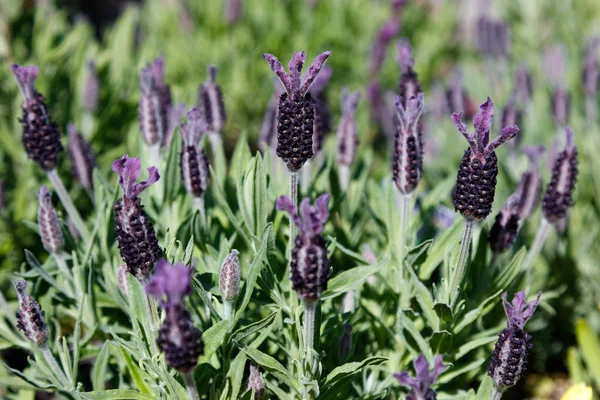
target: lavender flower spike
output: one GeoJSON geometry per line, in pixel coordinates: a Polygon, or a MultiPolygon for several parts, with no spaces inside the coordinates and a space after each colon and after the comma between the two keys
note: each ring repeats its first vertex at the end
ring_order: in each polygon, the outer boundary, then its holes
{"type": "Polygon", "coordinates": [[[183,140],[183,147],[180,160],[181,174],[181,178],[188,192],[195,197],[202,197],[208,186],[208,182],[210,177],[209,161],[207,155],[201,147],[200,143],[205,133],[208,132],[208,125],[202,120],[200,111],[196,108],[192,108],[187,114],[188,121],[180,125],[181,132],[183,140]]]}
{"type": "Polygon", "coordinates": [[[208,68],[208,80],[202,84],[199,90],[198,102],[201,118],[208,124],[209,130],[213,133],[220,133],[224,126],[226,121],[226,116],[223,98],[221,88],[216,82],[216,77],[218,69],[215,65],[210,65],[208,68]]]}
{"type": "Polygon", "coordinates": [[[87,77],[83,88],[82,99],[82,105],[83,109],[93,114],[97,109],[99,89],[99,82],[96,69],[95,63],[93,59],[90,59],[87,63],[87,77]]]}
{"type": "Polygon", "coordinates": [[[38,67],[34,66],[21,66],[17,64],[13,64],[11,68],[16,78],[20,90],[24,98],[22,105],[22,118],[18,120],[22,126],[22,141],[29,158],[31,159],[42,168],[47,171],[55,169],[58,161],[58,157],[63,150],[63,147],[60,141],[60,133],[57,126],[49,115],[45,97],[37,91],[34,85],[38,75],[38,67]]]}
{"type": "Polygon", "coordinates": [[[155,272],[145,286],[146,292],[161,301],[161,307],[165,310],[166,316],[159,331],[157,343],[165,355],[166,364],[182,373],[188,373],[196,367],[198,357],[203,354],[202,333],[194,325],[191,317],[184,305],[184,297],[191,293],[191,277],[193,270],[180,263],[171,265],[168,261],[161,259],[157,264],[155,272]]]}
{"type": "Polygon", "coordinates": [[[435,356],[433,368],[431,371],[429,364],[423,355],[419,355],[417,359],[414,362],[414,366],[416,373],[416,378],[409,375],[408,371],[404,371],[401,373],[395,373],[394,376],[400,385],[412,388],[411,389],[405,400],[435,400],[437,396],[436,392],[430,387],[435,383],[440,374],[444,371],[445,367],[443,361],[442,355],[435,356]]]}
{"type": "Polygon", "coordinates": [[[531,336],[524,330],[524,326],[533,314],[540,300],[541,290],[538,294],[536,299],[527,305],[525,291],[519,291],[515,296],[511,304],[507,300],[507,293],[502,294],[502,299],[507,318],[507,328],[500,333],[493,352],[488,370],[488,375],[493,379],[496,390],[501,392],[516,384],[526,371],[528,351],[533,346],[530,342],[531,336]]]}
{"type": "Polygon", "coordinates": [[[510,249],[514,243],[521,225],[521,219],[517,209],[520,201],[518,194],[514,194],[507,199],[507,200],[496,217],[495,221],[489,233],[488,239],[491,250],[495,253],[502,253],[510,249]]]}
{"type": "Polygon", "coordinates": [[[18,297],[17,328],[23,331],[25,336],[32,342],[38,346],[44,346],[48,339],[48,328],[45,319],[45,313],[40,306],[31,296],[26,293],[27,282],[19,279],[14,281],[14,286],[17,292],[18,297]]]}
{"type": "Polygon", "coordinates": [[[168,151],[172,142],[172,139],[176,130],[180,123],[182,118],[186,115],[186,106],[183,102],[170,108],[168,116],[168,126],[167,135],[163,138],[162,145],[168,151]]]}
{"type": "Polygon", "coordinates": [[[529,159],[529,168],[522,176],[517,188],[516,193],[519,198],[519,203],[517,207],[517,211],[521,220],[524,220],[530,216],[537,206],[540,199],[542,183],[542,179],[538,167],[539,159],[544,152],[544,147],[542,146],[525,147],[523,151],[529,159]]]}
{"type": "Polygon", "coordinates": [[[325,241],[321,235],[323,227],[329,216],[328,203],[330,194],[324,194],[315,201],[315,205],[310,205],[310,198],[305,198],[300,205],[300,214],[288,196],[282,196],[278,198],[276,205],[277,210],[288,212],[292,220],[298,227],[300,231],[295,240],[295,246],[292,252],[292,258],[290,263],[292,284],[301,299],[309,302],[318,300],[322,292],[326,289],[329,276],[329,263],[325,241]]]}
{"type": "Polygon", "coordinates": [[[170,88],[164,81],[164,57],[159,57],[141,71],[140,78],[141,95],[138,108],[138,121],[142,134],[143,140],[149,145],[153,145],[160,144],[167,134],[168,124],[168,117],[172,102],[170,88]]]}
{"type": "Polygon", "coordinates": [[[355,157],[358,144],[358,137],[355,116],[356,109],[361,96],[360,92],[356,92],[350,93],[347,87],[342,90],[341,99],[342,116],[339,125],[337,133],[338,151],[337,158],[338,164],[348,167],[351,165],[355,157]]]}
{"type": "Polygon", "coordinates": [[[516,136],[520,129],[516,125],[503,128],[500,136],[490,143],[489,138],[494,111],[493,101],[488,97],[486,102],[480,106],[480,113],[476,114],[473,121],[476,133],[468,133],[466,125],[461,122],[462,113],[453,113],[451,118],[457,127],[459,132],[466,138],[470,146],[465,152],[461,161],[457,177],[456,190],[453,199],[455,210],[459,211],[467,220],[484,220],[491,211],[495,193],[496,181],[498,170],[495,149],[505,142],[516,136]]]}
{"type": "Polygon", "coordinates": [[[234,249],[225,259],[221,267],[219,277],[219,288],[224,300],[231,302],[238,296],[240,288],[240,280],[241,274],[238,256],[239,256],[239,252],[234,249]]]}
{"type": "Polygon", "coordinates": [[[600,37],[594,37],[589,42],[585,53],[582,77],[583,85],[585,94],[589,96],[596,96],[598,92],[598,87],[600,72],[599,70],[600,66],[598,60],[598,49],[600,46],[600,37]]]}
{"type": "Polygon", "coordinates": [[[47,251],[54,254],[60,252],[64,245],[64,237],[62,232],[58,215],[52,204],[51,194],[46,186],[42,185],[38,193],[39,200],[38,221],[39,230],[43,245],[46,250],[47,251]]]}
{"type": "Polygon", "coordinates": [[[289,64],[289,74],[287,74],[278,59],[270,54],[263,54],[263,58],[269,63],[273,72],[277,74],[283,85],[285,92],[280,96],[279,103],[277,156],[281,157],[291,172],[299,170],[306,161],[313,157],[314,110],[311,94],[307,92],[332,52],[327,51],[317,57],[305,75],[301,77],[301,71],[305,61],[305,52],[295,52],[289,64]]]}
{"type": "Polygon", "coordinates": [[[423,109],[423,93],[419,92],[417,96],[412,96],[405,107],[403,104],[401,96],[396,96],[395,99],[398,125],[395,136],[395,141],[392,166],[393,174],[393,179],[399,191],[405,195],[412,193],[417,186],[421,178],[422,172],[422,140],[421,127],[419,122],[423,109]]]}
{"type": "Polygon", "coordinates": [[[114,160],[112,170],[119,175],[119,183],[123,189],[124,195],[122,200],[118,200],[114,205],[115,217],[115,230],[121,256],[127,265],[128,272],[133,275],[142,282],[146,281],[155,264],[162,254],[155,232],[154,227],[143,209],[139,196],[141,192],[159,179],[159,174],[155,167],[148,168],[149,180],[136,183],[140,174],[141,164],[139,158],[130,158],[125,154],[122,159],[114,160]]]}
{"type": "Polygon", "coordinates": [[[410,43],[407,38],[403,38],[397,42],[398,55],[397,60],[400,66],[401,77],[400,78],[398,91],[401,103],[405,109],[407,108],[409,99],[421,92],[420,83],[417,75],[414,69],[415,59],[414,61],[413,51],[410,43]]]}
{"type": "Polygon", "coordinates": [[[566,136],[567,138],[565,148],[558,156],[554,162],[551,181],[548,185],[542,201],[542,209],[544,218],[549,222],[555,223],[566,217],[568,209],[573,205],[573,193],[577,179],[578,169],[577,150],[574,144],[574,134],[571,128],[566,127],[566,136]]]}
{"type": "Polygon", "coordinates": [[[390,42],[400,31],[400,25],[397,20],[391,19],[384,24],[379,30],[372,44],[369,62],[369,71],[371,75],[375,75],[380,72],[386,56],[388,46],[390,42]]]}
{"type": "Polygon", "coordinates": [[[74,124],[70,123],[67,127],[68,136],[69,138],[68,151],[71,161],[74,176],[79,183],[89,192],[93,192],[93,170],[96,166],[95,157],[91,148],[90,144],[86,142],[82,135],[78,133],[74,124]]]}

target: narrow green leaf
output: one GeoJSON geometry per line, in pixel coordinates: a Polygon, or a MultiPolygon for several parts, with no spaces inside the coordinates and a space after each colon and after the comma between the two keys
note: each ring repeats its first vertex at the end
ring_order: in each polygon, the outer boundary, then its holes
{"type": "Polygon", "coordinates": [[[92,368],[92,386],[95,391],[103,390],[105,385],[106,376],[106,372],[110,354],[110,342],[106,341],[103,345],[98,354],[92,368]]]}
{"type": "Polygon", "coordinates": [[[223,320],[215,324],[205,331],[202,335],[202,340],[204,344],[204,354],[200,357],[201,362],[209,362],[212,356],[221,345],[222,345],[227,332],[228,322],[227,320],[223,320]]]}
{"type": "Polygon", "coordinates": [[[278,309],[270,314],[266,317],[261,320],[245,326],[237,330],[232,336],[232,341],[236,342],[240,341],[246,337],[258,331],[261,331],[269,326],[275,322],[275,317],[279,314],[280,310],[278,309]]]}
{"type": "Polygon", "coordinates": [[[146,394],[131,390],[111,389],[112,390],[107,390],[87,392],[81,393],[81,395],[88,399],[93,400],[97,399],[100,400],[155,400],[156,398],[154,395],[146,394]]]}
{"type": "Polygon", "coordinates": [[[247,347],[243,349],[246,354],[250,358],[266,370],[271,373],[279,379],[289,387],[295,389],[296,387],[295,381],[290,373],[284,366],[271,356],[264,353],[257,349],[247,347]]]}
{"type": "Polygon", "coordinates": [[[240,352],[231,363],[227,376],[231,383],[232,393],[230,398],[237,399],[239,394],[242,389],[242,385],[244,378],[244,371],[246,364],[247,357],[244,352],[240,352]]]}
{"type": "Polygon", "coordinates": [[[576,338],[584,361],[588,368],[591,377],[596,385],[600,387],[600,340],[598,336],[591,328],[584,319],[578,319],[575,328],[576,338]]]}
{"type": "Polygon", "coordinates": [[[133,382],[139,390],[139,391],[143,393],[150,394],[151,390],[145,381],[144,376],[147,376],[147,373],[139,368],[133,361],[131,357],[127,352],[126,349],[121,346],[120,345],[119,349],[122,356],[127,366],[133,382]]]}
{"type": "Polygon", "coordinates": [[[322,299],[328,299],[333,298],[341,294],[357,289],[372,275],[378,272],[388,261],[389,256],[374,265],[356,267],[346,271],[344,271],[335,276],[329,281],[327,290],[323,294],[322,299]]]}
{"type": "Polygon", "coordinates": [[[365,367],[369,365],[379,365],[389,360],[385,357],[373,356],[367,358],[360,362],[353,362],[347,363],[341,366],[337,367],[328,374],[326,378],[323,386],[323,390],[324,390],[335,384],[338,381],[348,376],[355,374],[359,372],[365,367]]]}
{"type": "Polygon", "coordinates": [[[430,251],[429,255],[426,260],[419,269],[418,273],[421,280],[427,280],[443,260],[446,254],[449,250],[457,247],[461,237],[463,224],[462,218],[457,218],[457,221],[449,228],[443,232],[440,236],[436,237],[430,251]]]}

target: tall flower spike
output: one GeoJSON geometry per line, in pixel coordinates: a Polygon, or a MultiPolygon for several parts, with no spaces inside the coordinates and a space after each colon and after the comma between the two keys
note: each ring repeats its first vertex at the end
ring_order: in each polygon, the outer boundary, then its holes
{"type": "MultiPolygon", "coordinates": [[[[512,93],[506,105],[502,111],[501,122],[501,126],[510,126],[514,125],[521,126],[522,113],[516,98],[517,92],[515,89],[512,93]]],[[[520,140],[521,136],[519,135],[515,140],[511,141],[512,147],[515,148],[520,140]]]]}
{"type": "Polygon", "coordinates": [[[39,202],[38,215],[38,222],[39,230],[43,245],[46,250],[51,253],[57,253],[64,247],[64,237],[62,232],[58,215],[52,204],[51,194],[46,186],[42,185],[38,193],[39,202]]]}
{"type": "Polygon", "coordinates": [[[392,165],[393,175],[393,179],[399,191],[405,195],[413,192],[417,186],[421,178],[422,172],[422,138],[420,122],[420,118],[423,108],[423,94],[421,91],[417,96],[413,96],[408,102],[406,108],[402,103],[402,99],[399,95],[395,97],[396,103],[397,117],[398,125],[395,137],[395,141],[392,165]]]}
{"type": "Polygon", "coordinates": [[[519,202],[517,206],[517,211],[521,220],[523,221],[531,215],[537,206],[541,196],[542,180],[538,167],[539,159],[544,152],[544,147],[542,146],[525,147],[523,151],[529,159],[529,168],[522,176],[517,188],[516,193],[519,199],[519,202]]]}
{"type": "Polygon", "coordinates": [[[68,152],[70,157],[73,170],[73,174],[75,178],[84,188],[90,192],[93,192],[93,170],[96,166],[95,156],[90,145],[77,130],[74,124],[70,123],[67,127],[69,141],[68,146],[68,152]]]}
{"type": "Polygon", "coordinates": [[[226,120],[226,116],[222,92],[220,86],[216,83],[217,67],[211,64],[208,68],[208,80],[202,84],[199,90],[199,94],[198,101],[200,113],[202,118],[208,125],[210,131],[214,133],[219,133],[223,129],[226,120]]]}
{"type": "Polygon", "coordinates": [[[278,133],[277,154],[285,163],[291,172],[299,170],[306,161],[313,157],[314,109],[311,94],[307,92],[332,52],[327,51],[317,57],[305,75],[301,78],[301,71],[305,61],[305,52],[295,52],[289,64],[289,74],[287,74],[279,61],[275,56],[266,53],[262,56],[270,65],[272,70],[280,79],[285,91],[280,97],[279,102],[278,133]]]}
{"type": "Polygon", "coordinates": [[[58,157],[63,150],[63,147],[60,141],[60,133],[56,124],[49,115],[45,97],[37,91],[34,85],[38,75],[38,67],[34,66],[21,66],[14,63],[11,67],[12,71],[16,78],[20,90],[24,98],[22,105],[22,118],[18,120],[22,126],[22,141],[29,158],[31,159],[42,168],[47,171],[53,170],[57,165],[58,157]]]}
{"type": "Polygon", "coordinates": [[[486,102],[480,106],[480,112],[474,116],[475,133],[468,133],[466,125],[461,122],[462,113],[453,113],[451,118],[458,130],[467,140],[470,146],[465,152],[461,161],[457,177],[456,189],[453,198],[455,210],[460,212],[467,220],[481,220],[486,218],[491,211],[495,193],[496,181],[498,170],[495,149],[505,142],[516,136],[519,131],[517,125],[503,128],[500,136],[490,143],[489,138],[494,111],[493,101],[488,97],[486,102]]]}
{"type": "Polygon", "coordinates": [[[183,147],[180,160],[181,178],[186,188],[190,194],[196,197],[202,197],[208,186],[208,182],[210,177],[209,161],[206,154],[200,145],[202,139],[204,135],[208,130],[208,125],[202,120],[200,111],[196,108],[192,108],[187,114],[188,121],[180,125],[181,132],[183,139],[183,147]]]}
{"type": "Polygon", "coordinates": [[[310,92],[313,100],[314,112],[313,152],[313,156],[317,154],[321,151],[323,142],[326,134],[331,131],[331,125],[329,107],[325,94],[325,90],[329,83],[332,75],[332,67],[324,66],[311,87],[310,92]]]}
{"type": "Polygon", "coordinates": [[[338,148],[337,159],[338,163],[345,166],[350,166],[354,160],[358,144],[359,143],[355,118],[355,111],[361,96],[360,92],[356,92],[350,93],[347,87],[342,90],[341,99],[342,116],[338,126],[337,137],[338,148]]]}
{"type": "Polygon", "coordinates": [[[157,343],[165,355],[166,364],[182,373],[186,373],[193,370],[197,364],[198,357],[203,354],[202,332],[194,326],[191,316],[184,306],[184,297],[191,293],[191,281],[192,269],[180,263],[171,265],[168,261],[161,259],[157,264],[155,272],[145,286],[146,292],[161,302],[161,307],[165,310],[166,316],[159,331],[157,343]]]}
{"type": "Polygon", "coordinates": [[[443,359],[441,355],[435,356],[433,368],[430,370],[429,364],[423,355],[419,355],[414,362],[414,367],[416,374],[416,378],[409,375],[408,371],[404,371],[401,373],[395,373],[394,376],[400,385],[411,388],[411,389],[405,400],[434,400],[438,397],[436,393],[431,387],[437,380],[440,374],[444,371],[445,367],[443,363],[443,359]]]}
{"type": "Polygon", "coordinates": [[[538,294],[536,299],[527,305],[526,300],[526,295],[524,291],[520,291],[515,296],[511,304],[507,302],[507,293],[502,294],[502,299],[507,318],[507,328],[500,333],[493,352],[488,370],[488,375],[493,379],[496,389],[501,392],[516,384],[526,371],[528,352],[532,345],[530,342],[531,337],[524,329],[525,324],[533,314],[540,300],[541,290],[538,294]]]}
{"type": "Polygon", "coordinates": [[[93,113],[97,110],[99,90],[99,82],[96,69],[95,63],[93,59],[89,59],[87,63],[87,75],[85,83],[83,88],[82,99],[82,108],[88,112],[93,113]]]}
{"type": "Polygon", "coordinates": [[[476,112],[476,106],[469,96],[463,85],[461,71],[457,69],[450,80],[446,91],[447,107],[451,112],[456,112],[461,110],[464,112],[464,116],[467,120],[471,120],[476,112]]]}
{"type": "Polygon", "coordinates": [[[510,249],[514,243],[521,225],[521,219],[518,212],[519,198],[518,194],[514,194],[508,198],[496,217],[494,224],[490,230],[488,238],[491,250],[495,253],[502,253],[510,249]]]}
{"type": "Polygon", "coordinates": [[[565,149],[559,153],[554,163],[551,180],[548,185],[542,201],[542,209],[544,217],[551,223],[555,223],[567,216],[568,208],[573,205],[573,193],[577,179],[578,169],[577,150],[574,143],[574,134],[571,128],[567,126],[566,131],[566,142],[565,149]]]}
{"type": "Polygon", "coordinates": [[[409,99],[421,92],[420,83],[417,75],[414,69],[415,62],[411,45],[408,39],[402,38],[397,43],[398,56],[397,60],[400,66],[400,71],[401,73],[398,90],[400,102],[405,109],[407,108],[409,99]]]}
{"type": "Polygon", "coordinates": [[[113,161],[112,170],[119,176],[119,183],[123,189],[124,194],[123,199],[116,202],[114,207],[115,215],[115,230],[121,256],[127,265],[128,271],[138,279],[143,282],[147,280],[148,276],[161,256],[162,251],[158,243],[153,225],[143,209],[139,196],[142,191],[157,181],[160,177],[156,168],[152,167],[148,169],[149,180],[136,183],[140,173],[141,163],[139,158],[130,158],[125,154],[123,158],[113,161]]]}
{"type": "Polygon", "coordinates": [[[17,292],[18,297],[17,328],[23,331],[25,336],[32,342],[38,346],[46,344],[48,337],[48,329],[45,320],[45,313],[40,306],[31,296],[26,293],[27,282],[23,280],[14,280],[14,286],[17,292]]]}
{"type": "Polygon", "coordinates": [[[168,117],[172,102],[170,88],[164,81],[164,57],[158,57],[150,64],[143,68],[140,74],[140,79],[141,95],[138,107],[138,121],[142,134],[143,140],[149,145],[160,144],[167,134],[168,124],[168,117]]]}
{"type": "Polygon", "coordinates": [[[600,73],[599,69],[598,54],[598,49],[600,46],[600,37],[595,37],[590,40],[586,49],[583,67],[582,78],[584,90],[587,95],[595,96],[597,93],[600,73]]]}
{"type": "Polygon", "coordinates": [[[379,73],[385,60],[386,55],[389,44],[394,37],[397,36],[400,31],[400,25],[397,20],[391,19],[384,24],[378,31],[371,47],[371,52],[369,62],[369,70],[371,75],[375,75],[379,73]]]}
{"type": "Polygon", "coordinates": [[[329,276],[329,261],[327,257],[327,250],[325,241],[321,235],[323,227],[329,216],[328,206],[329,194],[324,194],[315,201],[315,205],[310,205],[310,198],[305,198],[300,205],[300,213],[298,214],[296,207],[286,195],[278,198],[276,205],[277,210],[288,212],[292,220],[298,227],[300,232],[295,240],[295,246],[292,252],[292,258],[290,263],[292,284],[299,297],[307,301],[314,301],[319,299],[322,292],[326,289],[329,276]]]}

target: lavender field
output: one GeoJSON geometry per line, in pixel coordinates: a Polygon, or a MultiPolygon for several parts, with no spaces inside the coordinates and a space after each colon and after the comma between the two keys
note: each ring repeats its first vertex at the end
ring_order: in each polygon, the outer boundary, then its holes
{"type": "Polygon", "coordinates": [[[47,1],[0,0],[0,398],[10,400],[59,399],[349,399],[464,400],[537,399],[592,400],[600,396],[600,126],[598,94],[600,77],[600,4],[595,0],[531,0],[520,2],[493,0],[245,0],[47,1]]]}

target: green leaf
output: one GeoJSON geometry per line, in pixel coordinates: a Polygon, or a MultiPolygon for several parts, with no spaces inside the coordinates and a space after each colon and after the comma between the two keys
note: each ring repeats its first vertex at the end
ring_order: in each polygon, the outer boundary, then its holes
{"type": "Polygon", "coordinates": [[[103,345],[97,356],[92,368],[92,386],[95,391],[103,390],[105,385],[107,367],[110,354],[110,342],[106,341],[103,345]]]}
{"type": "Polygon", "coordinates": [[[227,376],[231,383],[232,393],[230,399],[237,399],[241,389],[244,378],[244,371],[246,364],[247,357],[244,352],[240,352],[231,363],[227,376]]]}
{"type": "Polygon", "coordinates": [[[350,376],[359,372],[365,367],[369,365],[379,365],[389,360],[385,357],[373,356],[367,358],[360,362],[353,362],[347,363],[341,366],[337,367],[328,374],[323,385],[324,390],[336,384],[340,380],[346,377],[350,376]]]}
{"type": "Polygon", "coordinates": [[[438,382],[440,384],[451,382],[453,379],[476,369],[486,362],[486,358],[481,358],[483,359],[478,359],[461,367],[456,368],[456,364],[449,372],[443,374],[439,379],[438,382]]]}
{"type": "Polygon", "coordinates": [[[452,321],[454,317],[454,314],[452,310],[448,304],[444,302],[435,302],[433,306],[433,309],[438,317],[443,321],[446,323],[448,323],[452,321]]]}
{"type": "Polygon", "coordinates": [[[496,334],[491,336],[471,340],[466,343],[458,348],[457,352],[454,358],[455,361],[458,360],[472,350],[496,341],[499,338],[496,334]]]}
{"type": "Polygon", "coordinates": [[[406,262],[414,268],[415,268],[423,264],[427,259],[431,251],[434,240],[430,239],[423,242],[416,246],[409,249],[406,258],[406,262]]]}
{"type": "Polygon", "coordinates": [[[215,324],[205,331],[202,335],[202,340],[204,344],[204,354],[200,357],[201,362],[209,362],[211,357],[222,344],[225,338],[227,332],[228,322],[227,320],[223,320],[215,324]]]}
{"type": "Polygon", "coordinates": [[[372,275],[378,272],[388,261],[389,256],[374,265],[368,266],[359,266],[346,271],[344,271],[335,276],[329,281],[327,290],[323,293],[322,300],[333,298],[341,294],[357,289],[372,275]]]}
{"type": "Polygon", "coordinates": [[[296,386],[295,381],[290,373],[284,366],[271,356],[264,353],[257,349],[246,347],[243,350],[249,358],[250,358],[259,365],[279,379],[289,387],[295,390],[296,386]]]}
{"type": "Polygon", "coordinates": [[[462,233],[463,222],[462,218],[457,218],[453,225],[445,231],[438,237],[436,237],[430,251],[429,255],[426,260],[419,269],[419,278],[422,280],[427,280],[443,260],[448,251],[457,247],[462,233]]]}
{"type": "MultiPolygon", "coordinates": [[[[404,330],[405,330],[410,334],[417,344],[419,350],[417,353],[423,354],[431,366],[433,363],[433,357],[432,352],[430,347],[417,328],[414,323],[404,312],[399,312],[400,319],[400,323],[404,330]]],[[[407,341],[407,345],[411,346],[410,345],[407,341]]]]}
{"type": "Polygon", "coordinates": [[[140,369],[133,361],[131,357],[125,348],[119,345],[120,352],[126,364],[134,384],[135,384],[139,391],[143,393],[150,394],[151,390],[145,381],[144,377],[148,376],[147,372],[140,369]]]}
{"type": "Polygon", "coordinates": [[[146,394],[131,390],[113,389],[110,390],[96,391],[80,393],[85,398],[92,400],[98,399],[99,400],[155,400],[155,396],[148,394],[146,394]]]}
{"type": "Polygon", "coordinates": [[[578,319],[575,326],[576,338],[584,361],[590,374],[596,385],[600,387],[600,340],[598,336],[591,328],[584,319],[578,319]]]}
{"type": "Polygon", "coordinates": [[[439,329],[439,324],[440,322],[438,316],[434,310],[434,304],[433,297],[430,292],[428,288],[419,280],[410,264],[405,264],[408,270],[414,285],[416,289],[417,293],[416,299],[420,306],[422,311],[430,326],[435,329],[439,329]]]}
{"type": "Polygon", "coordinates": [[[152,328],[152,324],[148,301],[149,300],[140,281],[131,274],[127,274],[128,284],[128,299],[131,313],[132,313],[131,317],[136,319],[141,325],[144,331],[145,337],[148,343],[154,342],[154,334],[152,328]]]}
{"type": "Polygon", "coordinates": [[[174,137],[170,145],[164,176],[160,176],[164,183],[164,202],[171,205],[179,193],[181,187],[180,168],[179,161],[180,163],[181,141],[176,137],[174,137]]]}
{"type": "Polygon", "coordinates": [[[482,313],[485,308],[490,302],[499,300],[499,296],[502,291],[498,291],[487,298],[475,309],[470,311],[466,313],[462,319],[457,323],[453,330],[452,330],[454,334],[458,334],[460,332],[478,318],[482,313]]]}
{"type": "Polygon", "coordinates": [[[232,337],[232,341],[236,342],[240,341],[246,337],[258,331],[261,331],[266,328],[275,323],[275,317],[280,313],[279,309],[270,314],[266,317],[261,320],[245,326],[239,329],[234,333],[232,337]]]}

